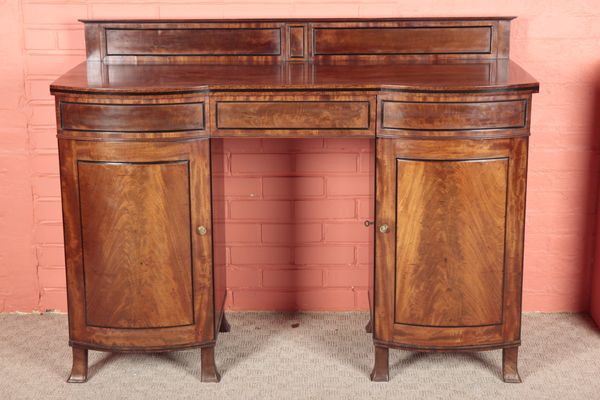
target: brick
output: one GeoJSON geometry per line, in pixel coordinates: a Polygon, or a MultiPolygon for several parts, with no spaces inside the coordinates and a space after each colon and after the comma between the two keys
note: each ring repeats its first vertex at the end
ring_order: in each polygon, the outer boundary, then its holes
{"type": "Polygon", "coordinates": [[[327,268],[325,271],[324,285],[328,287],[368,287],[369,268],[357,268],[349,267],[347,268],[327,268]]]}
{"type": "Polygon", "coordinates": [[[222,179],[213,179],[214,194],[215,198],[222,198],[223,195],[227,197],[253,197],[257,198],[261,196],[261,178],[233,177],[228,176],[222,179]]]}
{"type": "Polygon", "coordinates": [[[228,218],[229,217],[228,206],[227,202],[223,201],[215,200],[216,201],[212,201],[213,213],[213,217],[215,221],[222,221],[228,218]]]}
{"type": "Polygon", "coordinates": [[[37,247],[36,252],[37,260],[39,265],[45,267],[55,267],[60,266],[64,267],[65,261],[64,246],[41,246],[41,247],[37,247]]]}
{"type": "Polygon", "coordinates": [[[374,220],[374,199],[359,199],[358,202],[358,218],[362,221],[367,220],[374,220]]]}
{"type": "Polygon", "coordinates": [[[34,172],[40,174],[49,174],[56,175],[59,173],[58,154],[37,154],[32,157],[31,165],[34,172]]]}
{"type": "Polygon", "coordinates": [[[324,225],[324,237],[326,242],[347,242],[351,243],[364,242],[362,243],[368,242],[370,232],[373,228],[369,227],[365,227],[363,221],[358,222],[346,223],[329,223],[324,225]]]}
{"type": "Polygon", "coordinates": [[[196,18],[200,19],[219,18],[223,18],[223,10],[221,5],[212,3],[202,4],[196,4],[186,3],[184,4],[159,4],[159,10],[160,18],[166,19],[169,18],[196,18]]]}
{"type": "Polygon", "coordinates": [[[354,263],[354,247],[348,246],[337,246],[328,245],[324,246],[298,247],[295,250],[295,263],[299,265],[346,265],[354,263]]]}
{"type": "MultiPolygon", "coordinates": [[[[215,233],[217,230],[225,232],[225,243],[229,244],[240,243],[255,243],[260,242],[260,232],[261,226],[257,224],[242,224],[229,222],[226,224],[215,224],[215,233]]],[[[219,241],[217,237],[215,237],[215,242],[219,241]]]]}
{"type": "Polygon", "coordinates": [[[294,17],[302,18],[328,18],[326,17],[334,18],[355,17],[359,16],[359,3],[343,3],[339,2],[333,3],[314,3],[299,3],[295,5],[294,17]]]}
{"type": "Polygon", "coordinates": [[[334,153],[329,153],[327,154],[299,154],[296,158],[296,165],[295,172],[305,172],[303,173],[317,172],[321,173],[326,172],[352,172],[356,171],[357,165],[357,156],[354,154],[346,154],[342,153],[338,154],[334,153]]]}
{"type": "Polygon", "coordinates": [[[34,4],[23,4],[23,16],[25,24],[78,24],[78,19],[88,18],[87,4],[42,4],[36,3],[34,4]]]}
{"type": "Polygon", "coordinates": [[[231,209],[231,218],[234,219],[256,220],[267,221],[288,221],[291,219],[292,211],[292,203],[288,201],[269,201],[265,200],[257,201],[250,201],[240,200],[238,201],[231,201],[230,207],[231,209]]]}
{"type": "Polygon", "coordinates": [[[292,259],[292,250],[288,247],[269,247],[265,246],[257,247],[253,246],[249,247],[243,246],[236,246],[230,248],[231,258],[231,263],[235,265],[261,264],[274,265],[288,264],[292,259]]]}
{"type": "Polygon", "coordinates": [[[341,199],[339,200],[315,200],[295,201],[295,215],[297,219],[325,219],[348,218],[355,218],[355,200],[341,199]]]}
{"type": "Polygon", "coordinates": [[[44,126],[48,125],[53,126],[56,122],[56,117],[55,108],[53,104],[37,104],[30,107],[32,111],[32,116],[30,120],[31,125],[38,125],[44,126]]]}
{"type": "Polygon", "coordinates": [[[48,289],[44,289],[41,291],[40,302],[40,309],[43,311],[49,310],[54,311],[58,311],[67,312],[67,300],[66,289],[58,289],[50,288],[48,289]]]}
{"type": "Polygon", "coordinates": [[[227,152],[236,153],[260,153],[262,148],[260,139],[250,138],[227,138],[223,140],[223,151],[227,152]]]}
{"type": "Polygon", "coordinates": [[[222,266],[230,263],[229,249],[222,243],[216,240],[213,249],[213,260],[215,265],[222,266]]]}
{"type": "Polygon", "coordinates": [[[354,309],[354,292],[350,289],[309,289],[311,290],[287,291],[281,291],[271,290],[267,291],[253,290],[239,290],[233,292],[234,304],[233,308],[237,310],[261,310],[284,311],[313,310],[324,311],[348,311],[354,309]]]}
{"type": "Polygon", "coordinates": [[[84,32],[81,28],[76,30],[60,30],[57,32],[58,44],[58,48],[62,49],[77,50],[85,50],[85,39],[84,32]]]}
{"type": "Polygon", "coordinates": [[[34,232],[34,238],[35,242],[39,245],[63,245],[63,231],[62,224],[54,223],[50,223],[46,224],[36,224],[34,232]]]}
{"type": "Polygon", "coordinates": [[[213,170],[212,169],[213,174],[221,174],[229,172],[229,158],[224,155],[220,154],[213,154],[211,155],[212,161],[213,162],[211,162],[213,170]]]}
{"type": "Polygon", "coordinates": [[[546,233],[551,232],[555,234],[561,234],[578,233],[583,234],[581,231],[581,227],[585,227],[593,216],[583,213],[563,213],[555,211],[548,213],[536,213],[534,209],[526,215],[526,232],[531,233],[546,233]]]}
{"type": "Polygon", "coordinates": [[[356,309],[362,311],[369,311],[370,308],[369,303],[368,291],[364,289],[356,289],[354,290],[355,296],[355,301],[356,309]]]}
{"type": "Polygon", "coordinates": [[[158,18],[160,14],[158,5],[150,4],[119,4],[114,3],[110,4],[96,4],[92,5],[92,18],[115,18],[115,15],[122,19],[125,18],[158,18]]]}
{"type": "Polygon", "coordinates": [[[375,167],[374,165],[375,159],[374,154],[368,153],[361,153],[359,157],[360,172],[367,172],[373,174],[374,174],[375,167]]]}
{"type": "Polygon", "coordinates": [[[26,55],[26,71],[29,76],[34,75],[59,75],[63,74],[77,65],[85,61],[85,54],[76,54],[78,55],[70,54],[51,55],[35,54],[30,54],[26,55]]]}
{"type": "Polygon", "coordinates": [[[62,221],[62,211],[60,199],[53,200],[44,200],[42,201],[38,200],[34,202],[34,213],[36,221],[62,221]]]}
{"type": "Polygon", "coordinates": [[[365,3],[359,5],[359,16],[365,18],[388,17],[391,15],[398,15],[399,13],[397,4],[393,2],[382,2],[380,3],[365,3]]]}
{"type": "Polygon", "coordinates": [[[579,211],[589,213],[591,214],[595,212],[596,206],[591,200],[588,192],[582,191],[543,191],[539,192],[531,190],[527,197],[527,205],[533,209],[538,210],[553,210],[560,209],[564,212],[575,212],[579,211]]]}
{"type": "Polygon", "coordinates": [[[25,32],[25,49],[55,49],[57,46],[57,36],[55,31],[51,30],[44,30],[27,29],[25,32]]]}
{"type": "Polygon", "coordinates": [[[253,3],[251,7],[240,7],[239,3],[228,4],[226,3],[222,5],[224,18],[265,18],[265,10],[268,9],[268,16],[271,18],[275,18],[288,17],[293,14],[294,7],[293,3],[285,4],[270,3],[266,4],[258,2],[259,3],[253,3]]]}
{"type": "Polygon", "coordinates": [[[374,249],[373,246],[359,246],[361,245],[357,246],[357,263],[363,265],[373,264],[374,253],[374,249]]]}
{"type": "Polygon", "coordinates": [[[272,177],[272,178],[263,178],[263,192],[265,197],[279,198],[298,199],[308,197],[322,196],[324,193],[324,181],[322,177],[272,177]]]}
{"type": "Polygon", "coordinates": [[[32,184],[33,194],[38,197],[59,197],[61,193],[60,190],[60,180],[58,176],[53,177],[51,176],[45,176],[43,177],[34,177],[32,180],[32,184]]]}
{"type": "Polygon", "coordinates": [[[228,288],[257,288],[262,286],[262,271],[258,268],[254,267],[250,268],[228,267],[227,270],[227,284],[228,288]]]}
{"type": "Polygon", "coordinates": [[[530,154],[529,167],[534,171],[589,171],[594,165],[596,161],[594,154],[590,151],[576,151],[554,150],[539,150],[530,154]]]}
{"type": "Polygon", "coordinates": [[[34,80],[31,79],[27,81],[28,87],[28,95],[31,100],[40,100],[51,101],[53,97],[51,96],[49,87],[53,80],[42,79],[38,79],[34,80]]]}
{"type": "Polygon", "coordinates": [[[322,286],[323,282],[323,274],[321,270],[317,269],[310,269],[294,270],[290,269],[280,270],[273,270],[269,269],[263,271],[263,285],[266,287],[279,287],[288,288],[315,287],[322,286]]]}
{"type": "Polygon", "coordinates": [[[315,152],[323,151],[323,139],[317,138],[295,138],[291,139],[262,139],[262,148],[264,153],[280,153],[315,152]]]}
{"type": "Polygon", "coordinates": [[[345,139],[335,138],[333,139],[325,139],[324,143],[327,150],[334,151],[354,152],[358,153],[362,151],[370,151],[373,142],[368,139],[359,138],[353,139],[345,139]]]}
{"type": "Polygon", "coordinates": [[[262,224],[262,241],[266,243],[297,243],[318,242],[322,240],[322,226],[319,224],[262,224]]]}
{"type": "Polygon", "coordinates": [[[275,175],[286,175],[293,171],[294,165],[294,159],[293,155],[287,154],[233,154],[231,157],[231,171],[234,173],[257,173],[275,175]]]}
{"type": "Polygon", "coordinates": [[[327,177],[326,181],[327,183],[327,194],[330,196],[374,196],[374,187],[371,185],[375,182],[371,182],[368,176],[342,176],[338,177],[327,177]]]}
{"type": "Polygon", "coordinates": [[[32,149],[38,150],[42,149],[45,150],[49,150],[51,149],[57,151],[57,143],[56,132],[55,128],[51,127],[43,128],[45,127],[30,127],[29,131],[30,141],[32,149]]]}
{"type": "Polygon", "coordinates": [[[533,252],[535,253],[540,252],[544,253],[549,252],[550,248],[550,238],[548,234],[532,233],[526,232],[525,237],[525,247],[528,252],[533,252]]]}
{"type": "Polygon", "coordinates": [[[44,289],[53,288],[66,288],[66,277],[64,268],[39,268],[38,270],[40,286],[44,289]]]}
{"type": "Polygon", "coordinates": [[[573,256],[577,256],[585,253],[590,244],[586,241],[582,241],[580,235],[572,234],[568,234],[566,235],[553,235],[549,236],[549,253],[565,257],[573,256]]]}

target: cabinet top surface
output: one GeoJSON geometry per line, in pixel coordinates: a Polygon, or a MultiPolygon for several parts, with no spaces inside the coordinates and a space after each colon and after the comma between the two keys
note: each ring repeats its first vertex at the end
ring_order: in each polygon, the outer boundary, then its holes
{"type": "Polygon", "coordinates": [[[364,63],[344,65],[333,65],[306,63],[292,63],[263,65],[189,64],[108,65],[96,62],[82,63],[56,80],[51,86],[52,92],[82,92],[116,94],[161,93],[201,91],[270,90],[391,90],[449,92],[465,91],[538,90],[538,84],[535,79],[510,59],[482,62],[381,64],[364,63]]]}
{"type": "Polygon", "coordinates": [[[52,93],[69,92],[112,94],[174,93],[203,91],[267,90],[391,90],[445,92],[522,90],[538,91],[538,82],[509,58],[510,17],[454,17],[446,18],[332,19],[188,20],[84,20],[87,60],[62,76],[51,85],[52,93]]]}

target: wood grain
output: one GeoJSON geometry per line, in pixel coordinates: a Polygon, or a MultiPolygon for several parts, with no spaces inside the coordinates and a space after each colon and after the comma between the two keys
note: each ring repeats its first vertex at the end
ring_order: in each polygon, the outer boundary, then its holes
{"type": "Polygon", "coordinates": [[[216,128],[221,130],[228,129],[290,129],[368,129],[370,124],[369,117],[369,102],[317,101],[304,101],[258,102],[254,101],[240,102],[229,102],[224,101],[216,103],[217,123],[216,128]]]}
{"type": "Polygon", "coordinates": [[[214,344],[216,336],[213,309],[211,217],[210,186],[210,157],[208,140],[200,139],[175,143],[82,141],[59,139],[63,210],[71,344],[85,348],[124,351],[157,351],[214,344]],[[202,236],[195,233],[195,226],[206,225],[209,234],[202,236]],[[119,329],[90,325],[88,311],[92,323],[118,325],[119,329]],[[116,230],[111,220],[120,227],[116,230]]]}
{"type": "Polygon", "coordinates": [[[502,324],[502,302],[504,267],[504,231],[506,207],[508,159],[442,160],[417,160],[398,158],[396,164],[397,185],[396,216],[396,250],[395,323],[413,325],[448,327],[502,324]]]}
{"type": "Polygon", "coordinates": [[[241,63],[237,64],[124,64],[82,63],[56,80],[51,86],[51,91],[56,94],[69,93],[92,93],[107,96],[116,95],[158,95],[163,99],[175,93],[184,96],[193,93],[233,91],[249,91],[255,94],[268,90],[281,91],[285,90],[306,93],[307,89],[328,92],[368,91],[366,90],[400,93],[428,93],[460,92],[467,93],[498,91],[537,91],[539,85],[536,80],[511,60],[478,60],[459,62],[429,63],[377,63],[358,60],[347,64],[331,64],[314,61],[259,65],[241,63]]]}
{"type": "Polygon", "coordinates": [[[369,93],[347,94],[322,92],[317,95],[291,92],[264,92],[255,94],[229,93],[210,96],[211,118],[210,136],[223,137],[249,136],[256,137],[344,137],[373,137],[375,133],[375,97],[369,93]]]}
{"type": "Polygon", "coordinates": [[[520,311],[523,239],[527,137],[490,140],[426,140],[383,138],[377,139],[377,184],[376,219],[379,225],[386,223],[390,225],[390,232],[376,234],[375,309],[375,341],[377,345],[425,351],[470,350],[514,347],[520,344],[520,311]],[[477,160],[498,159],[482,169],[474,162],[472,171],[454,168],[464,160],[477,160]],[[406,160],[428,160],[421,164],[408,164],[415,181],[403,177],[399,165],[406,160]],[[455,260],[458,267],[454,272],[463,271],[462,279],[441,268],[447,261],[455,260]],[[411,267],[419,262],[431,269],[432,275],[419,275],[411,267]],[[443,292],[449,283],[462,285],[461,293],[457,296],[452,292],[443,292]],[[443,170],[431,169],[425,174],[425,166],[435,165],[443,170]],[[501,307],[501,321],[498,320],[498,300],[501,307]],[[446,199],[439,194],[443,191],[449,191],[446,199]],[[418,323],[410,325],[402,322],[418,323]]]}
{"type": "Polygon", "coordinates": [[[67,130],[107,131],[120,132],[167,132],[204,129],[204,112],[203,103],[163,104],[94,104],[61,102],[61,128],[67,130]]]}
{"type": "Polygon", "coordinates": [[[412,54],[442,54],[463,53],[470,54],[477,53],[486,54],[491,52],[492,27],[399,27],[359,28],[345,27],[343,28],[315,28],[314,33],[314,55],[367,55],[384,54],[389,55],[412,54]]]}
{"type": "Polygon", "coordinates": [[[472,18],[435,18],[343,19],[266,19],[244,20],[84,20],[89,59],[115,63],[227,63],[278,63],[290,60],[317,60],[330,63],[342,63],[354,60],[383,62],[398,61],[478,59],[507,58],[509,45],[508,34],[510,17],[476,17],[472,18]],[[306,35],[302,30],[299,26],[306,26],[306,35]]]}
{"type": "Polygon", "coordinates": [[[192,283],[193,276],[190,235],[192,230],[190,210],[189,161],[143,163],[78,161],[78,169],[85,283],[86,317],[87,325],[110,328],[152,328],[189,325],[194,323],[192,283]],[[106,307],[107,298],[111,299],[111,307],[106,307]]]}
{"type": "Polygon", "coordinates": [[[160,29],[156,28],[138,29],[106,29],[106,37],[107,55],[133,55],[137,56],[152,55],[184,55],[207,56],[264,55],[280,55],[282,48],[281,38],[282,34],[280,28],[215,28],[171,29],[167,27],[160,29]]]}
{"type": "Polygon", "coordinates": [[[491,129],[503,129],[524,128],[527,122],[526,117],[527,102],[523,100],[513,100],[509,101],[496,101],[473,103],[466,102],[462,103],[404,102],[382,101],[382,129],[413,130],[419,131],[434,130],[468,130],[491,129]]]}

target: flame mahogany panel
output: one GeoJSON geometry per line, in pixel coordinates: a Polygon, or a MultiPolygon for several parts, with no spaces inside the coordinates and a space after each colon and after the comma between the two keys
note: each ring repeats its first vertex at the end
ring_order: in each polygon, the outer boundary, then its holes
{"type": "Polygon", "coordinates": [[[192,282],[193,278],[193,263],[190,239],[191,225],[189,175],[189,160],[142,163],[99,161],[78,161],[78,178],[82,229],[83,265],[85,276],[86,321],[88,325],[107,328],[155,328],[190,325],[194,323],[192,282]],[[111,307],[107,307],[107,299],[110,299],[111,307]]]}

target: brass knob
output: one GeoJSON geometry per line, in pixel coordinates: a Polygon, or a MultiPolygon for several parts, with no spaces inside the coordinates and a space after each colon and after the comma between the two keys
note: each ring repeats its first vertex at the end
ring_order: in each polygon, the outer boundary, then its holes
{"type": "Polygon", "coordinates": [[[364,222],[364,226],[366,227],[370,227],[369,226],[374,224],[376,222],[374,221],[365,220],[364,222]]]}
{"type": "Polygon", "coordinates": [[[382,224],[379,228],[379,230],[381,233],[385,233],[389,232],[389,228],[388,224],[382,224]]]}
{"type": "Polygon", "coordinates": [[[198,226],[197,228],[197,232],[198,234],[203,236],[204,235],[207,233],[207,228],[204,226],[198,226]]]}

